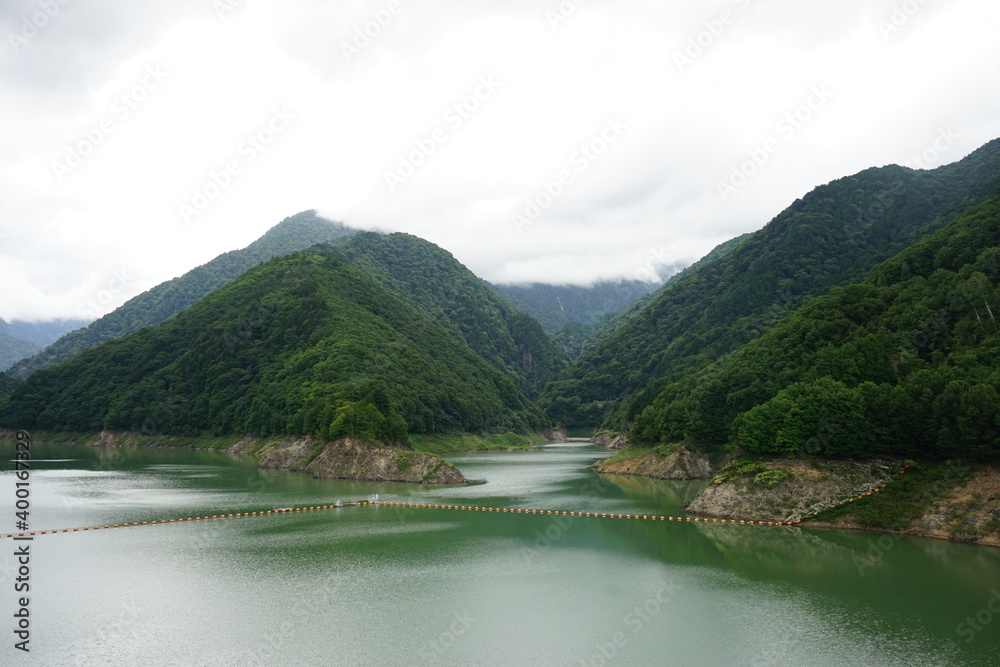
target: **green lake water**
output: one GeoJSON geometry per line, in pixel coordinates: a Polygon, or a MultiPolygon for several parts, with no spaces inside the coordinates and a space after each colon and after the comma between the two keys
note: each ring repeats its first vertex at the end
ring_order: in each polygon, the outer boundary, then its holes
{"type": "MultiPolygon", "coordinates": [[[[12,539],[0,539],[0,609],[5,619],[0,665],[203,666],[284,665],[996,665],[1000,648],[1000,550],[875,533],[399,508],[384,505],[39,536],[30,545],[30,654],[14,650],[17,570],[12,539]]],[[[33,445],[29,527],[35,531],[327,504],[380,494],[380,500],[679,516],[702,484],[595,475],[588,465],[609,452],[586,443],[558,443],[533,451],[449,456],[476,485],[445,487],[318,480],[289,472],[256,470],[251,459],[191,451],[115,450],[33,445]]],[[[0,533],[15,530],[14,466],[7,462],[0,476],[0,533]]],[[[5,462],[13,458],[13,446],[0,448],[5,462]]]]}

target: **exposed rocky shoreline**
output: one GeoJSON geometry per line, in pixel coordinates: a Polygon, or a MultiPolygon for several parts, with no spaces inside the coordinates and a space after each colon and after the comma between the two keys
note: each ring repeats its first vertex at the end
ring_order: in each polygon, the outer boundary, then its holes
{"type": "MultiPolygon", "coordinates": [[[[454,465],[434,455],[375,445],[350,438],[334,441],[326,441],[302,436],[262,437],[247,435],[234,444],[221,438],[214,442],[200,443],[199,450],[249,455],[260,459],[259,467],[303,472],[318,478],[401,482],[423,484],[458,484],[468,482],[454,465]]],[[[80,436],[61,434],[56,437],[42,433],[32,433],[35,442],[110,448],[151,448],[196,449],[188,437],[144,435],[132,432],[103,431],[96,435],[80,436]]],[[[14,431],[0,432],[0,442],[13,442],[14,431]]]]}
{"type": "Polygon", "coordinates": [[[867,493],[891,481],[903,465],[900,461],[878,460],[864,461],[826,461],[793,459],[763,462],[758,465],[766,470],[753,469],[749,474],[737,474],[705,488],[687,508],[689,513],[702,515],[773,521],[797,521],[806,515],[867,493]],[[773,472],[784,471],[775,476],[760,475],[769,471],[773,472]]]}
{"type": "MultiPolygon", "coordinates": [[[[845,502],[893,482],[903,465],[902,461],[890,459],[845,461],[789,459],[759,462],[742,468],[731,466],[714,471],[707,456],[681,448],[668,454],[655,451],[613,461],[599,461],[592,466],[599,473],[633,475],[669,480],[714,479],[686,508],[689,513],[718,518],[775,521],[796,521],[815,511],[845,502]]],[[[903,531],[853,523],[849,516],[825,521],[822,516],[802,522],[802,527],[875,530],[989,546],[1000,547],[1000,466],[980,466],[962,483],[931,482],[922,497],[920,516],[907,523],[903,531]]]]}
{"type": "MultiPolygon", "coordinates": [[[[247,455],[258,458],[260,468],[283,469],[305,473],[317,478],[424,484],[461,484],[469,483],[459,469],[437,455],[381,445],[351,438],[329,441],[307,436],[282,436],[262,437],[254,435],[207,438],[142,434],[126,431],[102,431],[97,434],[77,434],[36,432],[32,434],[36,442],[111,448],[146,448],[193,449],[247,455]]],[[[541,429],[534,435],[542,442],[562,441],[566,436],[562,429],[541,429]]],[[[15,431],[0,430],[0,442],[14,442],[15,431]]],[[[496,451],[487,436],[468,436],[464,439],[486,438],[489,451],[496,451]]]]}
{"type": "Polygon", "coordinates": [[[256,439],[249,436],[225,451],[235,454],[248,453],[261,459],[260,468],[285,469],[305,473],[317,478],[429,484],[462,484],[468,481],[453,464],[433,455],[372,445],[356,439],[346,438],[332,442],[303,437],[290,437],[280,441],[262,444],[256,439]]]}
{"type": "Polygon", "coordinates": [[[708,456],[700,453],[693,453],[682,447],[666,456],[654,451],[629,459],[616,461],[600,460],[592,466],[598,473],[635,475],[670,480],[708,479],[712,477],[712,469],[708,456]]]}

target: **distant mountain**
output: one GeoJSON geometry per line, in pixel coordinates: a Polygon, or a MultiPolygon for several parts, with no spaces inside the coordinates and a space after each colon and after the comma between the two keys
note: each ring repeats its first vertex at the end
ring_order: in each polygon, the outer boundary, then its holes
{"type": "MultiPolygon", "coordinates": [[[[103,429],[186,435],[205,433],[305,434],[332,439],[353,435],[402,445],[409,434],[525,430],[543,425],[541,415],[512,380],[448,331],[461,324],[490,320],[496,312],[476,313],[480,294],[464,279],[454,285],[457,294],[446,294],[446,276],[459,273],[445,258],[411,237],[386,238],[366,234],[366,242],[344,249],[321,247],[273,259],[251,269],[164,322],[82,352],[69,361],[34,373],[0,406],[0,423],[17,427],[90,432],[103,429]],[[465,292],[464,308],[441,308],[451,322],[440,323],[420,311],[436,303],[460,303],[465,292]],[[404,299],[398,295],[416,287],[416,277],[423,271],[435,279],[419,297],[404,299]],[[396,271],[386,271],[380,260],[395,257],[396,271]],[[372,277],[361,268],[366,264],[379,275],[372,277]],[[423,268],[428,260],[445,264],[423,268]],[[402,249],[423,251],[417,257],[402,249]]],[[[481,333],[487,337],[504,330],[499,320],[481,333]]]]}
{"type": "Polygon", "coordinates": [[[391,290],[515,381],[528,398],[535,398],[547,384],[568,362],[533,318],[519,311],[493,292],[485,282],[476,276],[444,249],[417,237],[401,233],[384,235],[363,231],[338,245],[335,252],[391,290]]]}
{"type": "Polygon", "coordinates": [[[574,360],[596,348],[606,338],[627,322],[633,316],[644,308],[664,291],[673,288],[685,276],[725,256],[752,234],[747,233],[720,244],[698,261],[668,278],[663,285],[655,291],[646,294],[617,313],[605,315],[592,325],[582,325],[571,323],[565,326],[553,335],[554,342],[567,352],[574,360]]]}
{"type": "MultiPolygon", "coordinates": [[[[88,324],[90,320],[78,319],[57,319],[49,321],[31,322],[16,320],[6,323],[13,334],[42,348],[52,343],[65,334],[80,328],[88,324]]],[[[0,329],[4,322],[0,319],[0,329]]]]}
{"type": "Polygon", "coordinates": [[[647,294],[656,290],[660,285],[636,280],[622,280],[617,282],[603,281],[587,287],[568,285],[554,285],[535,283],[524,285],[489,285],[494,291],[521,311],[531,316],[540,323],[547,333],[553,334],[569,323],[595,324],[604,316],[617,313],[647,294]]]}
{"type": "Polygon", "coordinates": [[[539,400],[552,419],[568,426],[600,425],[622,429],[647,407],[666,385],[701,369],[760,336],[807,299],[864,278],[873,267],[947,223],[959,213],[991,197],[1000,185],[1000,140],[993,141],[956,163],[925,172],[894,166],[870,169],[819,187],[797,201],[723,257],[683,275],[649,299],[648,304],[550,384],[539,400]]]}
{"type": "Polygon", "coordinates": [[[15,332],[8,323],[0,318],[0,370],[9,368],[13,364],[38,352],[41,348],[36,344],[23,338],[15,332]]]}
{"type": "Polygon", "coordinates": [[[63,335],[87,324],[87,320],[71,319],[61,319],[45,322],[28,322],[16,320],[9,322],[0,319],[0,369],[6,369],[16,362],[31,356],[63,335]]]}
{"type": "Polygon", "coordinates": [[[83,329],[69,333],[33,356],[17,363],[7,372],[16,378],[23,379],[38,370],[70,358],[78,352],[142,328],[158,324],[187,308],[212,291],[230,282],[249,268],[271,258],[306,248],[315,244],[343,238],[356,232],[342,224],[320,218],[315,211],[306,211],[285,219],[244,249],[225,253],[177,278],[165,282],[133,298],[111,313],[102,317],[83,329]]]}

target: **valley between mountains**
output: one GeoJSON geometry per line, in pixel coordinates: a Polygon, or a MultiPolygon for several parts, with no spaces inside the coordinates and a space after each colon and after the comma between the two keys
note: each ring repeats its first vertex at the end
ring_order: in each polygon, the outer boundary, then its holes
{"type": "Polygon", "coordinates": [[[665,267],[663,284],[623,281],[583,287],[551,285],[489,285],[444,249],[410,234],[361,232],[308,211],[286,218],[248,248],[230,252],[138,296],[112,312],[41,347],[5,322],[0,348],[10,365],[0,376],[0,424],[8,441],[21,429],[44,441],[108,447],[195,447],[255,455],[265,465],[323,477],[454,485],[468,480],[441,455],[461,451],[528,449],[575,434],[617,450],[595,468],[605,474],[707,480],[689,513],[887,530],[1000,546],[1000,234],[1000,139],[955,163],[928,171],[891,166],[868,169],[807,192],[757,231],[732,240],[689,267],[665,267]]]}

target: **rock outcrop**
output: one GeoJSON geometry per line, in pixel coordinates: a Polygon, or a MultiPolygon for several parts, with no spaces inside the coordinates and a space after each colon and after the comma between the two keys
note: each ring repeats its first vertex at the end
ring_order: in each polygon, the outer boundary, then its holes
{"type": "Polygon", "coordinates": [[[680,448],[666,455],[654,451],[629,459],[610,462],[606,460],[597,461],[592,467],[599,473],[634,475],[670,480],[708,479],[713,475],[708,457],[704,454],[691,452],[684,447],[680,448]]]}
{"type": "Polygon", "coordinates": [[[261,459],[261,467],[286,469],[306,473],[318,478],[402,482],[425,484],[458,484],[468,482],[455,466],[437,456],[369,444],[356,439],[348,438],[330,442],[304,437],[290,437],[280,441],[268,443],[258,449],[253,446],[254,440],[249,438],[226,450],[232,453],[249,453],[261,459]]]}

